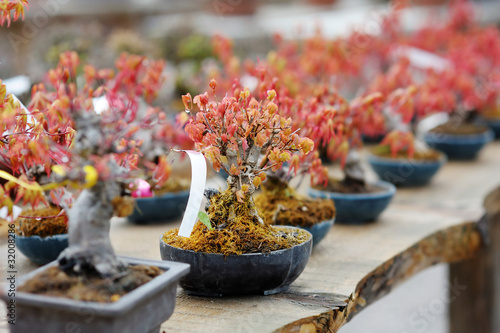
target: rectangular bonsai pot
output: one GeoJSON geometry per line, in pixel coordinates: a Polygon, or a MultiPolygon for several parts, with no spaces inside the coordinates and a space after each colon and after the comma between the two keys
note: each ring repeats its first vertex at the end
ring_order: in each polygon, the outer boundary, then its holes
{"type": "MultiPolygon", "coordinates": [[[[189,264],[163,261],[148,260],[124,257],[118,257],[131,265],[147,265],[156,266],[166,271],[163,274],[123,296],[118,301],[111,303],[81,302],[76,300],[17,292],[14,298],[15,302],[15,325],[9,325],[11,333],[34,332],[58,333],[63,332],[96,333],[133,333],[140,332],[155,333],[159,332],[160,325],[170,317],[174,310],[176,300],[177,284],[180,278],[189,272],[189,264]]],[[[49,267],[57,265],[56,260],[20,278],[17,282],[18,286],[49,267]]],[[[10,300],[6,292],[7,286],[0,296],[7,304],[10,300]]]]}

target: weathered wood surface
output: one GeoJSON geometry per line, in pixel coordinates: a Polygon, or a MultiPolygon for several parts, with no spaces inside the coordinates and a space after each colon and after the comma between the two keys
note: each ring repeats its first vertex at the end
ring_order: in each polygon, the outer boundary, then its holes
{"type": "MultiPolygon", "coordinates": [[[[286,293],[268,296],[229,297],[220,299],[189,296],[180,290],[174,315],[162,325],[162,331],[171,332],[334,332],[366,306],[372,303],[409,277],[431,265],[443,262],[458,262],[473,257],[482,247],[481,235],[475,224],[483,214],[482,202],[487,193],[500,184],[500,142],[495,142],[485,148],[478,160],[471,162],[448,162],[429,186],[415,189],[399,189],[392,203],[376,223],[363,226],[347,226],[336,224],[326,238],[315,250],[305,271],[286,293]]],[[[177,227],[178,223],[149,226],[137,226],[117,219],[112,226],[111,235],[113,244],[118,254],[145,258],[160,259],[158,238],[166,229],[177,227]]],[[[35,268],[23,258],[19,258],[18,263],[20,273],[35,268]]],[[[1,250],[5,254],[5,244],[1,250]]]]}
{"type": "Polygon", "coordinates": [[[450,265],[449,282],[459,278],[461,282],[466,288],[460,292],[459,296],[450,294],[450,331],[456,333],[475,332],[479,333],[500,332],[500,326],[500,203],[500,186],[486,198],[485,205],[487,213],[480,222],[480,228],[485,235],[485,244],[474,258],[450,265]]]}

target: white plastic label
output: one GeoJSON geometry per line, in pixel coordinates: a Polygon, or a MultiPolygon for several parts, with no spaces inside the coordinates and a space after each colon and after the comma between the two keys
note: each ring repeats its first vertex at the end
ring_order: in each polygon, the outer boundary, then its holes
{"type": "Polygon", "coordinates": [[[34,125],[36,124],[36,120],[35,118],[23,103],[19,100],[15,94],[12,94],[13,99],[19,103],[20,105],[20,106],[28,116],[27,126],[27,130],[29,130],[29,125],[34,125]]]}
{"type": "Polygon", "coordinates": [[[205,185],[206,184],[207,168],[205,157],[202,153],[196,151],[186,150],[180,150],[183,152],[187,153],[190,159],[192,176],[191,179],[190,193],[187,205],[179,231],[178,236],[190,237],[195,224],[198,218],[198,213],[200,209],[204,195],[205,185]]]}
{"type": "Polygon", "coordinates": [[[451,63],[446,59],[438,55],[418,48],[412,47],[399,47],[394,50],[392,55],[398,58],[402,56],[407,57],[412,65],[419,68],[425,69],[429,68],[433,69],[437,71],[442,71],[451,66],[451,63]]]}
{"type": "Polygon", "coordinates": [[[8,209],[9,208],[5,207],[0,208],[0,219],[10,220],[11,222],[15,220],[20,214],[22,211],[22,209],[21,208],[17,206],[13,206],[13,211],[11,215],[8,214],[8,209]]]}

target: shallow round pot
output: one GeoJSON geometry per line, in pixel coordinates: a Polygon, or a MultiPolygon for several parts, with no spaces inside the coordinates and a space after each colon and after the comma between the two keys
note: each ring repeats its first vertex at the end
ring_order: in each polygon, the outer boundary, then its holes
{"type": "Polygon", "coordinates": [[[494,133],[496,139],[500,139],[500,119],[498,119],[492,120],[488,119],[484,121],[486,122],[486,123],[494,133]]]}
{"type": "Polygon", "coordinates": [[[150,224],[172,220],[181,217],[185,210],[189,196],[189,191],[181,191],[183,192],[171,193],[167,193],[161,196],[145,198],[139,198],[135,199],[135,207],[133,213],[127,217],[129,221],[139,224],[150,224]]]}
{"type": "MultiPolygon", "coordinates": [[[[274,251],[267,253],[256,253],[237,255],[229,255],[195,252],[174,247],[167,244],[160,238],[160,252],[163,260],[187,263],[191,265],[190,273],[180,280],[180,285],[187,293],[204,296],[220,297],[227,295],[260,294],[268,295],[286,290],[293,281],[297,279],[304,269],[309,259],[312,248],[312,235],[307,241],[289,249],[274,251]]],[[[279,228],[294,228],[292,227],[283,227],[279,228]]]]}
{"type": "Polygon", "coordinates": [[[308,194],[314,198],[328,198],[334,201],[336,209],[336,220],[338,223],[349,224],[361,224],[375,221],[380,214],[389,204],[396,191],[395,185],[385,181],[377,181],[374,185],[383,189],[381,192],[369,193],[357,193],[349,194],[324,191],[311,188],[308,190],[308,194]]]}
{"type": "Polygon", "coordinates": [[[38,265],[44,265],[52,261],[56,260],[59,255],[68,245],[68,234],[60,234],[46,237],[34,236],[25,237],[16,234],[15,237],[16,246],[29,260],[38,265]]]}
{"type": "Polygon", "coordinates": [[[398,186],[419,186],[427,184],[447,160],[446,155],[439,153],[440,155],[439,159],[435,160],[412,160],[401,158],[386,158],[371,154],[368,157],[368,161],[372,168],[382,180],[392,183],[398,186]]]}
{"type": "Polygon", "coordinates": [[[335,218],[330,220],[324,221],[317,223],[310,227],[300,227],[305,230],[306,230],[312,234],[313,238],[313,247],[315,247],[327,234],[333,225],[335,220],[335,218]]]}
{"type": "Polygon", "coordinates": [[[492,130],[488,130],[483,133],[467,135],[455,135],[440,133],[427,132],[424,137],[424,141],[432,148],[441,151],[446,154],[449,159],[466,160],[474,159],[485,144],[493,140],[494,134],[492,130]]]}

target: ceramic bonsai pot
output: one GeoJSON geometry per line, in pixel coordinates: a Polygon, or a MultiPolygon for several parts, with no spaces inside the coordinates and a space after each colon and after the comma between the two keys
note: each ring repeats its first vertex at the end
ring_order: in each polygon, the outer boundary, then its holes
{"type": "Polygon", "coordinates": [[[181,217],[185,210],[189,196],[189,191],[181,191],[183,192],[171,193],[167,193],[158,197],[138,198],[135,201],[135,207],[133,213],[126,218],[132,222],[138,224],[151,224],[173,220],[181,217]]]}
{"type": "Polygon", "coordinates": [[[439,153],[439,159],[433,160],[412,160],[381,157],[373,154],[368,155],[368,161],[372,168],[379,177],[382,180],[390,182],[397,186],[421,186],[429,183],[431,179],[446,162],[447,160],[446,155],[439,153]]]}
{"type": "Polygon", "coordinates": [[[61,234],[45,237],[43,238],[39,236],[21,236],[16,234],[15,237],[16,247],[32,262],[38,265],[44,265],[52,261],[56,260],[59,255],[68,245],[68,234],[61,234]]]}
{"type": "Polygon", "coordinates": [[[389,204],[396,191],[395,185],[385,181],[379,181],[372,185],[381,189],[379,192],[367,193],[354,193],[350,194],[334,192],[323,191],[311,188],[308,190],[308,194],[314,198],[328,198],[334,201],[336,209],[336,221],[343,224],[362,224],[375,221],[381,213],[389,204]]]}
{"type": "Polygon", "coordinates": [[[383,134],[375,135],[372,136],[368,135],[362,135],[362,139],[364,143],[371,144],[376,144],[380,143],[383,140],[387,133],[383,134]]]}
{"type": "Polygon", "coordinates": [[[324,239],[329,231],[333,225],[335,221],[335,218],[330,220],[324,221],[317,223],[310,227],[300,227],[305,230],[306,230],[312,234],[313,238],[313,248],[320,243],[322,239],[324,239]]]}
{"type": "Polygon", "coordinates": [[[486,119],[485,122],[490,128],[494,133],[496,139],[500,139],[500,119],[486,119]]]}
{"type": "MultiPolygon", "coordinates": [[[[274,251],[267,253],[256,253],[237,255],[229,255],[195,252],[174,247],[167,244],[160,238],[160,250],[162,259],[172,261],[187,263],[191,265],[191,272],[180,280],[180,285],[187,293],[196,295],[218,297],[229,295],[254,294],[262,294],[267,295],[285,291],[289,286],[303,271],[309,259],[312,248],[312,234],[308,240],[289,249],[274,251]]],[[[279,228],[294,228],[292,227],[283,227],[279,228]]]]}
{"type": "Polygon", "coordinates": [[[441,151],[446,154],[449,159],[462,160],[469,160],[474,159],[485,144],[493,140],[494,134],[492,130],[489,129],[481,134],[457,135],[439,133],[427,132],[424,137],[424,141],[432,148],[441,151]]]}
{"type": "Polygon", "coordinates": [[[229,176],[229,175],[225,170],[221,169],[216,173],[221,177],[221,178],[227,180],[227,179],[229,176]]]}
{"type": "MultiPolygon", "coordinates": [[[[63,332],[98,333],[114,333],[159,332],[160,325],[170,317],[174,310],[177,285],[178,280],[189,272],[189,265],[179,263],[138,259],[121,257],[125,261],[132,265],[153,265],[165,270],[163,274],[123,296],[117,302],[109,303],[81,302],[76,300],[17,292],[15,296],[16,312],[16,318],[15,325],[9,325],[12,333],[35,332],[63,332]]],[[[55,261],[20,278],[18,282],[19,285],[49,267],[57,265],[55,261]]],[[[0,296],[9,305],[10,299],[6,292],[7,287],[0,296]]]]}

